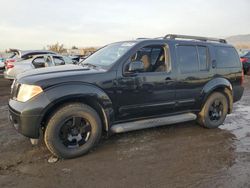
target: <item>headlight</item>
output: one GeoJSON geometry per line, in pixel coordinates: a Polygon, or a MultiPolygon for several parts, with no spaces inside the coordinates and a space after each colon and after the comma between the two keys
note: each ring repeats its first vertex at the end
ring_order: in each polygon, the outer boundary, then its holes
{"type": "Polygon", "coordinates": [[[17,97],[17,101],[24,102],[28,101],[29,100],[42,92],[43,92],[42,88],[40,86],[30,85],[25,84],[21,84],[20,88],[19,89],[17,97]]]}

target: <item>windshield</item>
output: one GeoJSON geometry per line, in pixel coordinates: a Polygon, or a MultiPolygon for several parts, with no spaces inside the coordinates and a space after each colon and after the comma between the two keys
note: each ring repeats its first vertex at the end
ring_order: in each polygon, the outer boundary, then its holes
{"type": "Polygon", "coordinates": [[[133,46],[134,46],[135,42],[122,42],[120,43],[116,43],[108,45],[102,48],[90,56],[85,60],[81,63],[84,65],[84,64],[89,65],[99,66],[105,69],[109,68],[122,56],[133,46]]]}

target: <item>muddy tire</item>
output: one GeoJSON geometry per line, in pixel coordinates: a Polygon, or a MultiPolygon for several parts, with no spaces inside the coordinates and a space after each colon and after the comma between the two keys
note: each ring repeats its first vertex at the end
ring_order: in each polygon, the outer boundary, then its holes
{"type": "Polygon", "coordinates": [[[56,156],[60,158],[65,158],[65,159],[77,157],[87,153],[89,151],[98,143],[101,137],[102,129],[101,122],[100,118],[98,114],[94,109],[87,105],[79,103],[72,103],[63,106],[56,111],[51,117],[48,122],[45,132],[44,140],[48,149],[56,156]]]}
{"type": "Polygon", "coordinates": [[[213,92],[208,98],[200,113],[198,114],[198,118],[197,120],[200,125],[206,128],[212,129],[210,128],[216,128],[220,126],[224,121],[228,112],[228,101],[225,95],[221,93],[217,92],[213,92]]]}

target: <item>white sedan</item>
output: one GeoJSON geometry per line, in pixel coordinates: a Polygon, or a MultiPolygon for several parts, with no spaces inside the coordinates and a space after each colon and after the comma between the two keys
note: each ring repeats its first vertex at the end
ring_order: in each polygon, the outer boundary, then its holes
{"type": "Polygon", "coordinates": [[[4,62],[4,58],[1,58],[0,56],[0,71],[2,68],[3,70],[5,66],[4,62]]]}
{"type": "Polygon", "coordinates": [[[28,59],[16,62],[13,64],[9,64],[5,66],[4,77],[4,78],[9,79],[11,80],[16,78],[17,75],[26,71],[38,68],[43,68],[52,66],[56,66],[70,64],[74,64],[74,63],[71,58],[65,56],[57,55],[43,54],[39,54],[41,55],[35,55],[28,59]]]}

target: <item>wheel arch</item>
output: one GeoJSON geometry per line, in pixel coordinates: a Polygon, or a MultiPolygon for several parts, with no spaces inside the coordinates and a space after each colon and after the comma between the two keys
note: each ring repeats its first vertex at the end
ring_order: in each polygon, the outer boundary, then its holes
{"type": "Polygon", "coordinates": [[[42,128],[46,128],[47,123],[50,116],[62,106],[68,103],[72,103],[77,102],[86,104],[93,108],[100,116],[102,122],[103,130],[109,133],[110,131],[110,123],[113,119],[114,114],[113,113],[112,101],[105,92],[101,89],[93,85],[85,84],[71,83],[67,83],[45,90],[47,96],[51,102],[48,106],[44,108],[42,115],[40,119],[41,125],[42,128]]]}
{"type": "Polygon", "coordinates": [[[202,100],[200,109],[202,109],[202,108],[206,102],[206,101],[211,94],[215,92],[219,92],[223,93],[226,97],[228,102],[228,111],[229,115],[232,111],[233,105],[233,92],[231,83],[226,79],[224,78],[215,78],[206,84],[203,89],[202,92],[201,96],[202,100]]]}

